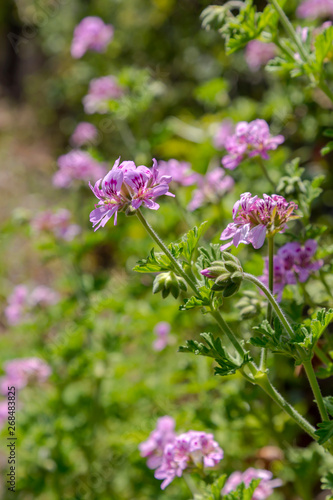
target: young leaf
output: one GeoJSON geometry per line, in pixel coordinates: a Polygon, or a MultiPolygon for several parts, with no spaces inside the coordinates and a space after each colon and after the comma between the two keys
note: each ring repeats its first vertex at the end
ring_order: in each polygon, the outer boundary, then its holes
{"type": "Polygon", "coordinates": [[[318,424],[318,428],[315,432],[315,433],[319,439],[318,438],[318,443],[322,445],[323,444],[333,437],[333,420],[329,421],[326,421],[318,424]]]}

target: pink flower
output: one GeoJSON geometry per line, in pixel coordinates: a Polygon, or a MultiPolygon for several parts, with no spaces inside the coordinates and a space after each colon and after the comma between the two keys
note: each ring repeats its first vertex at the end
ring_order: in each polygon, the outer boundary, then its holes
{"type": "Polygon", "coordinates": [[[12,325],[16,325],[20,323],[23,319],[28,299],[28,290],[26,286],[22,285],[17,285],[13,292],[8,299],[8,304],[5,310],[5,315],[9,324],[12,325]]]}
{"type": "Polygon", "coordinates": [[[32,291],[29,298],[30,305],[33,307],[38,305],[44,307],[45,307],[57,304],[59,302],[60,298],[59,294],[51,288],[41,285],[40,285],[35,288],[32,291]]]}
{"type": "Polygon", "coordinates": [[[73,150],[68,153],[59,157],[58,160],[59,171],[53,176],[53,185],[60,188],[67,188],[71,186],[74,180],[91,181],[95,181],[103,175],[105,174],[105,168],[95,160],[86,152],[79,150],[73,150]]]}
{"type": "Polygon", "coordinates": [[[163,479],[160,489],[165,489],[173,480],[176,476],[180,477],[185,469],[192,469],[198,467],[211,468],[216,467],[223,457],[223,451],[214,439],[212,434],[208,434],[204,432],[194,431],[188,431],[188,432],[178,435],[172,443],[166,445],[164,450],[162,462],[155,472],[156,479],[163,479]]]}
{"type": "Polygon", "coordinates": [[[315,19],[319,17],[333,17],[333,0],[304,0],[298,7],[296,13],[299,18],[310,18],[315,19]]]}
{"type": "Polygon", "coordinates": [[[154,333],[157,335],[157,339],[154,341],[153,345],[153,349],[156,351],[160,351],[164,349],[168,344],[169,340],[169,335],[171,327],[170,323],[163,321],[156,324],[154,329],[154,333]]]}
{"type": "MultiPolygon", "coordinates": [[[[282,294],[285,287],[287,283],[286,278],[286,271],[284,265],[284,261],[278,255],[274,255],[273,260],[273,294],[277,296],[277,301],[280,302],[282,298],[282,294]]],[[[267,256],[265,259],[265,264],[264,271],[263,275],[259,279],[269,288],[269,264],[267,256]]]]}
{"type": "Polygon", "coordinates": [[[152,432],[147,440],[143,442],[139,445],[139,449],[142,457],[148,457],[147,466],[151,469],[155,469],[161,465],[162,461],[163,453],[166,445],[173,442],[176,436],[174,431],[175,427],[175,422],[173,418],[168,416],[165,416],[158,419],[156,429],[152,432]]]}
{"type": "Polygon", "coordinates": [[[84,110],[88,114],[98,113],[103,114],[107,113],[109,110],[109,101],[118,99],[122,96],[124,92],[122,88],[118,84],[113,76],[106,76],[91,80],[88,93],[83,99],[84,110]]]}
{"type": "Polygon", "coordinates": [[[196,183],[200,177],[200,175],[192,170],[189,163],[184,161],[180,162],[174,159],[171,159],[167,161],[159,161],[158,166],[160,175],[172,176],[172,183],[177,183],[183,186],[188,186],[192,185],[196,183]]]}
{"type": "Polygon", "coordinates": [[[222,490],[222,494],[226,495],[231,492],[234,491],[239,484],[244,483],[248,487],[251,483],[252,480],[257,479],[261,480],[252,497],[252,500],[266,500],[273,493],[273,489],[282,485],[282,481],[278,479],[272,479],[273,475],[270,471],[262,469],[248,468],[244,473],[237,471],[231,474],[222,490]]]}
{"type": "Polygon", "coordinates": [[[137,210],[143,205],[150,209],[155,210],[159,209],[159,204],[155,201],[157,197],[164,195],[174,196],[169,190],[169,184],[172,179],[170,176],[161,176],[159,172],[157,162],[153,158],[153,167],[150,169],[144,166],[136,167],[135,163],[131,161],[125,161],[121,163],[119,158],[115,163],[113,167],[105,177],[97,181],[94,187],[89,183],[91,189],[99,201],[95,209],[90,213],[90,220],[93,224],[93,227],[97,226],[95,231],[100,227],[104,227],[110,218],[115,214],[114,225],[117,225],[117,212],[126,210],[131,211],[137,210]]]}
{"type": "Polygon", "coordinates": [[[220,124],[218,128],[213,140],[214,146],[217,149],[224,149],[227,138],[234,134],[234,126],[232,121],[228,119],[224,119],[220,124]]]}
{"type": "Polygon", "coordinates": [[[55,212],[49,210],[41,212],[34,217],[31,222],[31,225],[34,230],[39,233],[44,232],[50,232],[54,234],[57,238],[63,239],[66,241],[70,241],[74,238],[79,234],[81,230],[79,226],[75,224],[70,223],[71,218],[71,214],[68,210],[64,209],[60,209],[55,212]]]}
{"type": "Polygon", "coordinates": [[[278,232],[283,232],[287,226],[286,225],[288,221],[298,218],[299,216],[293,215],[293,211],[299,207],[293,202],[288,202],[281,196],[273,194],[272,197],[264,194],[262,200],[256,196],[252,196],[250,192],[242,194],[240,200],[236,202],[233,208],[233,223],[228,224],[227,228],[221,234],[221,241],[233,239],[226,244],[221,246],[221,252],[233,244],[237,247],[241,243],[247,244],[251,243],[255,249],[261,248],[264,243],[266,235],[272,236],[278,232]]]}
{"type": "Polygon", "coordinates": [[[90,16],[85,18],[76,26],[71,47],[71,55],[75,58],[80,58],[89,50],[97,52],[104,52],[106,48],[112,39],[114,31],[112,25],[106,25],[100,17],[90,16]]]}
{"type": "Polygon", "coordinates": [[[0,430],[1,430],[8,420],[8,410],[9,412],[8,402],[7,400],[3,400],[1,401],[0,402],[0,430]]]}
{"type": "Polygon", "coordinates": [[[1,389],[3,394],[8,394],[8,387],[14,386],[17,390],[22,388],[29,384],[39,384],[45,382],[49,377],[51,373],[51,369],[45,361],[37,357],[27,358],[15,359],[5,363],[5,376],[1,382],[1,389]]]}
{"type": "Polygon", "coordinates": [[[234,183],[233,179],[229,176],[220,168],[217,168],[205,174],[205,176],[200,176],[198,180],[198,189],[194,190],[191,201],[188,206],[189,211],[193,211],[207,203],[216,203],[227,193],[233,188],[234,183]]]}
{"type": "Polygon", "coordinates": [[[74,147],[80,147],[86,144],[94,144],[98,136],[98,131],[96,127],[92,124],[88,122],[82,122],[77,125],[70,139],[70,141],[74,147]]]}
{"type": "Polygon", "coordinates": [[[284,142],[284,137],[281,135],[275,136],[271,136],[268,124],[263,120],[258,119],[251,122],[239,122],[236,127],[235,134],[227,138],[225,142],[225,148],[228,154],[222,158],[222,165],[228,169],[234,169],[243,161],[246,156],[250,158],[259,154],[264,160],[269,158],[267,151],[270,150],[275,150],[280,144],[284,142]]]}
{"type": "Polygon", "coordinates": [[[276,56],[277,50],[277,46],[273,43],[267,43],[257,40],[252,40],[247,44],[245,52],[245,58],[248,65],[251,71],[256,72],[270,60],[276,56]]]}

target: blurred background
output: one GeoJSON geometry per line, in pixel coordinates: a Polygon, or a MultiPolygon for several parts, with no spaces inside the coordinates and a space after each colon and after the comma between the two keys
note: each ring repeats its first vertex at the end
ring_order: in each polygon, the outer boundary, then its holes
{"type": "MultiPolygon", "coordinates": [[[[331,303],[331,234],[326,228],[332,227],[333,193],[331,155],[321,157],[320,150],[328,142],[322,132],[333,125],[331,105],[322,93],[305,87],[303,80],[268,73],[244,51],[227,56],[219,33],[201,29],[200,13],[211,2],[191,0],[5,0],[0,6],[0,148],[1,270],[0,293],[3,305],[0,321],[1,345],[0,360],[4,378],[8,375],[7,361],[35,357],[46,363],[52,373],[24,381],[17,397],[17,494],[19,500],[146,500],[191,498],[186,483],[178,478],[163,492],[137,449],[164,414],[174,417],[179,432],[191,429],[211,431],[225,452],[220,471],[227,474],[251,466],[269,469],[285,483],[270,497],[274,500],[323,499],[319,478],[333,466],[328,457],[255,387],[251,386],[238,376],[214,378],[211,360],[175,352],[180,344],[206,330],[217,334],[217,327],[199,312],[181,312],[172,296],[164,300],[151,292],[153,277],[131,271],[137,261],[147,255],[153,245],[136,219],[119,215],[117,228],[111,223],[94,233],[88,218],[96,200],[84,181],[76,180],[63,188],[54,184],[58,158],[72,150],[71,137],[78,123],[88,120],[99,131],[95,143],[83,148],[95,161],[110,169],[117,157],[150,167],[152,159],[187,161],[194,171],[203,175],[221,165],[222,149],[216,139],[221,123],[262,118],[269,122],[272,134],[283,134],[287,141],[269,156],[268,167],[275,184],[286,174],[286,162],[299,156],[306,181],[323,174],[323,193],[315,199],[305,221],[307,230],[297,223],[293,226],[294,236],[322,237],[317,257],[325,259],[325,280],[317,276],[306,286],[306,298],[294,287],[286,287],[282,303],[291,317],[302,317],[310,310],[331,303]],[[98,16],[114,27],[114,37],[104,53],[89,52],[75,60],[70,52],[74,28],[86,16],[98,16]],[[112,74],[126,91],[124,98],[112,101],[107,113],[86,114],[82,102],[92,79],[112,74]],[[167,339],[161,350],[155,348],[161,321],[167,323],[167,339]],[[16,317],[8,318],[8,307],[16,289],[16,317]],[[51,214],[58,213],[58,219],[50,223],[51,214]]],[[[236,185],[222,195],[211,190],[197,211],[187,211],[195,187],[177,187],[177,198],[161,202],[161,210],[147,214],[149,221],[169,243],[193,226],[207,219],[210,224],[202,242],[219,241],[220,233],[231,219],[232,205],[247,190],[261,194],[270,189],[258,165],[247,161],[231,173],[236,185]]],[[[317,415],[304,373],[283,357],[269,360],[273,380],[284,395],[315,423],[317,415]]],[[[225,303],[225,315],[242,339],[250,338],[253,319],[240,319],[239,296],[225,303]]],[[[262,275],[265,253],[243,247],[238,254],[247,271],[262,275]]],[[[0,451],[2,478],[7,477],[7,457],[3,446],[0,451]]],[[[13,498],[3,478],[1,499],[13,498]]],[[[322,379],[323,395],[329,395],[330,379],[322,379]]],[[[297,201],[300,193],[294,184],[288,194],[297,201]]],[[[289,1],[287,8],[292,18],[298,2],[289,1]]],[[[278,247],[287,241],[288,235],[278,237],[278,247]]],[[[262,319],[261,296],[255,298],[262,319]]],[[[8,433],[4,420],[3,443],[8,433]]],[[[326,344],[333,349],[329,335],[326,344]]]]}

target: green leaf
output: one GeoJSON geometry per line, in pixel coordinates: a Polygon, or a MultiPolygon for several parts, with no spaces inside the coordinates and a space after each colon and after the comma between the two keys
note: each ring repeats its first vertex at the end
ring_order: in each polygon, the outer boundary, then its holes
{"type": "Polygon", "coordinates": [[[226,495],[222,495],[221,499],[224,500],[252,500],[254,492],[257,487],[260,483],[261,479],[255,479],[251,481],[250,485],[246,487],[245,483],[240,483],[235,490],[226,495]]]}
{"type": "Polygon", "coordinates": [[[322,486],[320,487],[324,490],[329,489],[331,489],[333,493],[333,472],[328,472],[321,480],[322,486]]]}
{"type": "Polygon", "coordinates": [[[172,266],[169,260],[163,253],[159,253],[155,254],[154,247],[147,258],[139,260],[137,265],[132,269],[137,272],[148,273],[153,273],[162,271],[171,270],[172,266]]]}
{"type": "Polygon", "coordinates": [[[208,287],[204,286],[199,287],[200,297],[196,296],[192,296],[191,298],[187,299],[184,300],[184,304],[180,306],[179,310],[183,311],[191,309],[198,307],[210,306],[210,301],[211,291],[208,287]]]}
{"type": "Polygon", "coordinates": [[[333,320],[333,308],[327,310],[324,308],[312,315],[312,319],[309,319],[304,322],[305,325],[310,327],[313,337],[313,347],[321,336],[327,327],[333,320]]]}
{"type": "Polygon", "coordinates": [[[314,44],[315,50],[315,61],[312,66],[316,73],[317,78],[320,79],[320,75],[322,74],[324,61],[332,50],[333,40],[333,28],[331,25],[322,32],[316,36],[314,44]]]}
{"type": "Polygon", "coordinates": [[[204,221],[199,227],[195,227],[191,229],[188,233],[184,235],[179,243],[174,244],[170,246],[170,249],[176,249],[176,252],[179,252],[177,256],[182,256],[190,265],[192,258],[192,256],[197,246],[199,241],[207,226],[208,222],[204,221]]]}
{"type": "Polygon", "coordinates": [[[321,367],[316,370],[316,374],[319,379],[325,379],[330,377],[333,376],[333,363],[330,363],[329,365],[325,367],[321,367]]]}
{"type": "Polygon", "coordinates": [[[333,148],[333,141],[329,141],[320,151],[321,155],[324,156],[332,152],[333,148]]]}
{"type": "Polygon", "coordinates": [[[315,433],[319,439],[318,438],[318,443],[322,445],[323,444],[333,437],[333,420],[329,421],[326,421],[318,424],[318,428],[315,432],[315,433]]]}
{"type": "Polygon", "coordinates": [[[333,396],[328,396],[323,398],[326,409],[329,414],[329,415],[333,417],[333,396]]]}

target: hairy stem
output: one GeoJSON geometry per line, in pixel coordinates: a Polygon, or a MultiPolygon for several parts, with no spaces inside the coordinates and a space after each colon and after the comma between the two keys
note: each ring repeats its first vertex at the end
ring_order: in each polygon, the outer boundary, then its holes
{"type": "MultiPolygon", "coordinates": [[[[269,279],[269,290],[273,295],[274,277],[274,236],[268,238],[268,247],[269,279]]],[[[267,367],[267,348],[262,348],[261,352],[261,356],[260,367],[261,371],[265,371],[267,367]]],[[[272,315],[272,305],[270,301],[268,301],[267,310],[267,319],[272,326],[273,313],[272,315]]]]}
{"type": "Polygon", "coordinates": [[[321,392],[312,364],[311,360],[307,360],[303,362],[303,365],[306,373],[314,395],[321,417],[323,421],[328,421],[329,419],[327,411],[324,404],[323,398],[321,392]]]}

